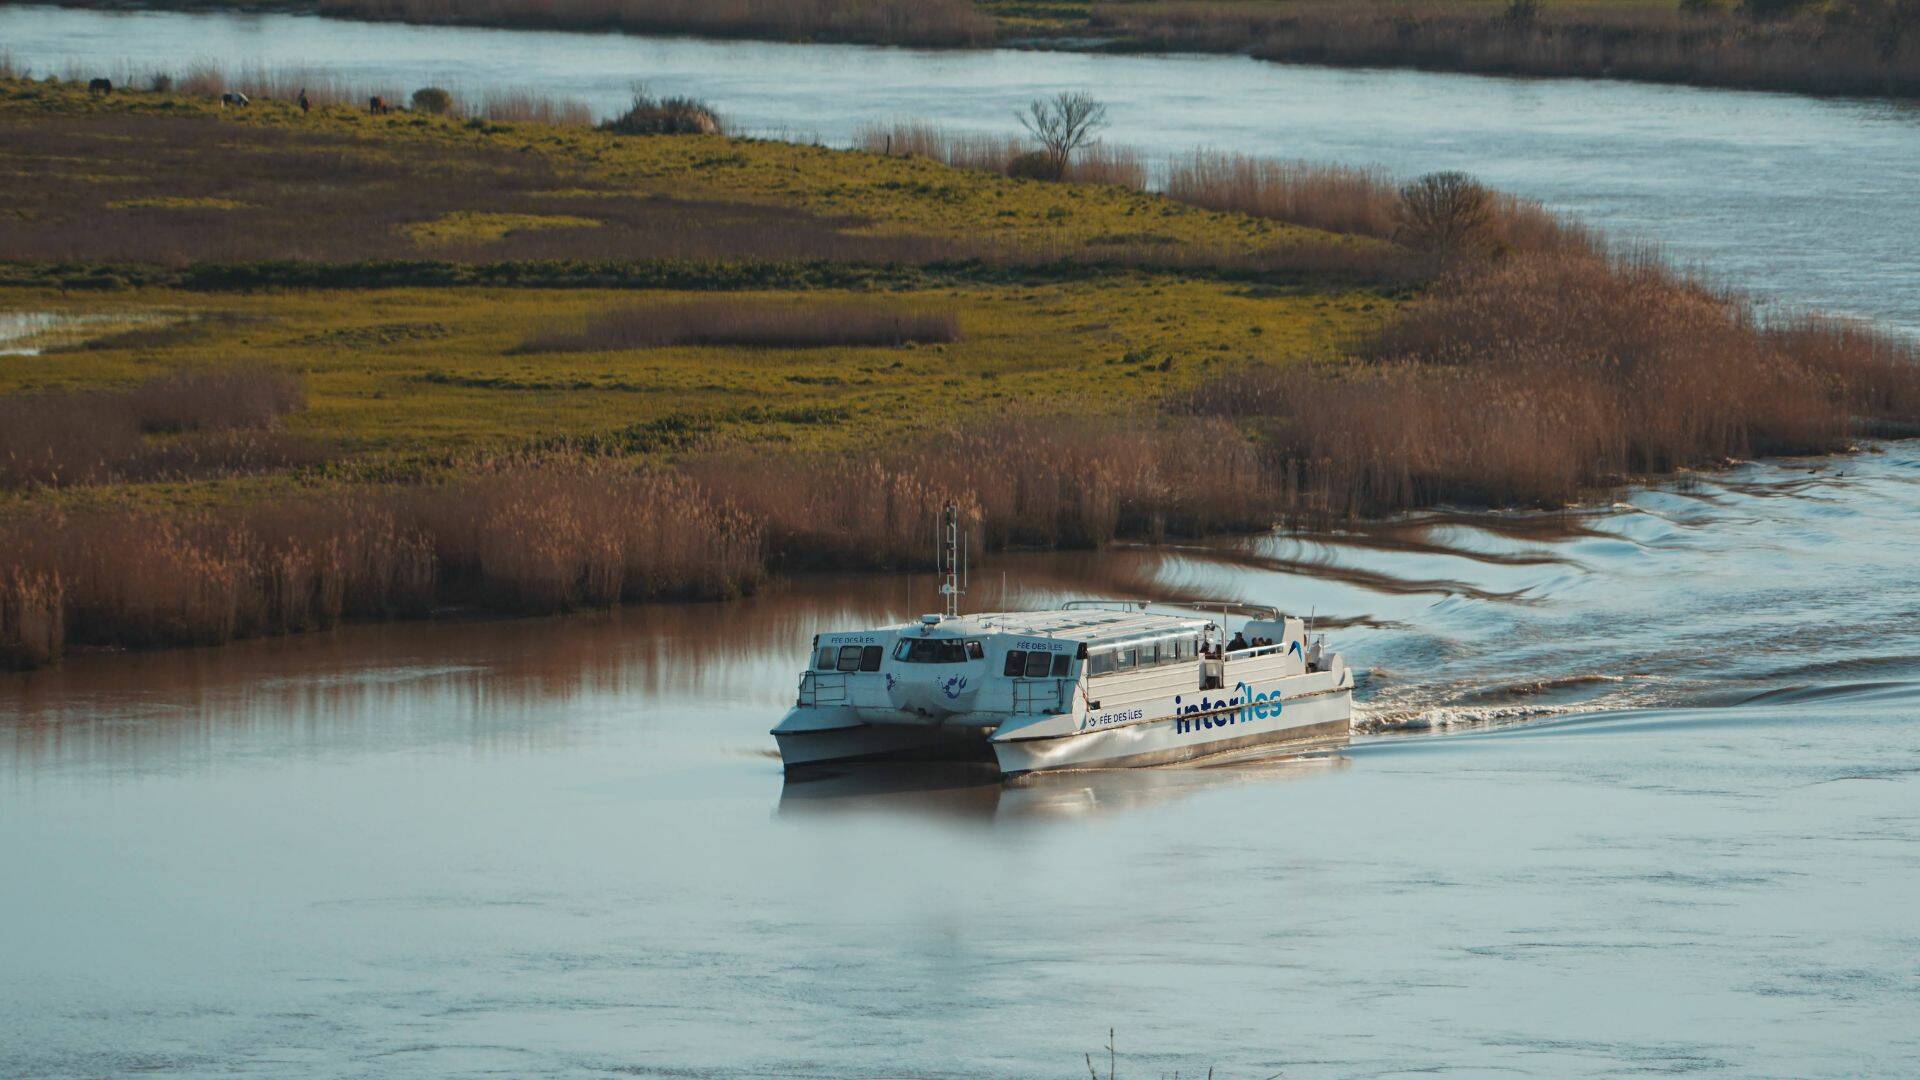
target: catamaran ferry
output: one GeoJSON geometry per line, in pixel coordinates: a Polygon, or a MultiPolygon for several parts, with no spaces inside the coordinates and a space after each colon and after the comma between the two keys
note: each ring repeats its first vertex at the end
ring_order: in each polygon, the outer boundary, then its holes
{"type": "Polygon", "coordinates": [[[817,634],[793,707],[773,731],[788,772],[811,765],[896,758],[991,756],[1007,777],[1055,770],[1149,766],[1276,749],[1305,751],[1346,744],[1350,733],[1353,672],[1339,653],[1327,651],[1323,635],[1310,641],[1304,620],[1257,608],[1228,642],[1224,618],[1156,612],[1136,601],[1078,601],[1047,611],[959,615],[953,516],[943,563],[946,612],[896,626],[817,634]]]}

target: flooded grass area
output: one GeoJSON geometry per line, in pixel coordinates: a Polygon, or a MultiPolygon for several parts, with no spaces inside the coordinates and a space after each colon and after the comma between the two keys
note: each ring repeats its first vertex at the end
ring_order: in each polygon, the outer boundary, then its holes
{"type": "Polygon", "coordinates": [[[55,311],[0,311],[0,356],[37,356],[44,353],[72,349],[138,328],[163,326],[178,319],[177,315],[140,312],[100,313],[71,313],[55,311]]]}

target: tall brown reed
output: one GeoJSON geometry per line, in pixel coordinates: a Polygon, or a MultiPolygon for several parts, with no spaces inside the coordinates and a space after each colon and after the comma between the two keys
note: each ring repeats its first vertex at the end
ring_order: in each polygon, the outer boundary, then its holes
{"type": "Polygon", "coordinates": [[[304,396],[297,378],[279,370],[244,367],[174,371],[119,391],[55,391],[0,399],[0,488],[101,482],[110,479],[205,476],[320,461],[325,451],[309,440],[266,430],[285,414],[304,408],[304,396]],[[171,433],[180,437],[156,440],[145,437],[151,433],[171,433]]]}
{"type": "Polygon", "coordinates": [[[1301,510],[1340,516],[1395,510],[1442,501],[1494,504],[1564,504],[1597,485],[1754,454],[1826,452],[1842,446],[1853,432],[1920,420],[1920,349],[1861,327],[1809,319],[1764,326],[1745,302],[1686,280],[1653,260],[1564,251],[1520,255],[1452,273],[1362,350],[1371,365],[1326,377],[1256,368],[1205,386],[1187,401],[1193,412],[1231,417],[1265,428],[1276,468],[1302,491],[1301,510]]]}
{"type": "MultiPolygon", "coordinates": [[[[1262,158],[1238,153],[1202,150],[1175,158],[1169,166],[1166,194],[1171,198],[1205,208],[1279,220],[1334,232],[1398,241],[1401,221],[1401,185],[1398,179],[1376,169],[1262,158]]],[[[1597,233],[1553,213],[1534,201],[1498,192],[1492,193],[1491,218],[1484,242],[1497,251],[1581,251],[1598,254],[1605,246],[1597,233]]]]}
{"type": "Polygon", "coordinates": [[[584,127],[592,125],[595,120],[593,109],[582,101],[554,97],[523,90],[498,90],[483,95],[475,105],[456,100],[454,110],[470,116],[482,117],[489,121],[584,127]]]}
{"type": "Polygon", "coordinates": [[[684,476],[605,461],[579,460],[508,464],[441,487],[406,490],[395,496],[397,506],[433,543],[446,586],[495,610],[541,613],[629,600],[710,599],[734,596],[755,586],[764,568],[761,525],[725,501],[711,498],[684,476]]]}
{"type": "Polygon", "coordinates": [[[46,665],[62,655],[65,643],[63,588],[57,575],[25,572],[17,569],[0,575],[0,669],[28,669],[46,665]]]}
{"type": "Polygon", "coordinates": [[[474,603],[496,613],[541,613],[626,600],[729,597],[754,586],[764,567],[760,526],[738,510],[701,492],[687,477],[604,462],[578,461],[493,467],[449,484],[416,486],[384,493],[337,491],[216,511],[88,508],[45,512],[0,523],[0,662],[31,667],[56,657],[63,642],[127,647],[220,643],[234,638],[321,628],[345,618],[420,616],[447,602],[474,603]]]}

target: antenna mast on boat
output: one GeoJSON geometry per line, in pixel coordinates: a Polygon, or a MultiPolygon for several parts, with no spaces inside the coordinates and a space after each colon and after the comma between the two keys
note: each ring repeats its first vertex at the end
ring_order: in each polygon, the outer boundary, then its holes
{"type": "Polygon", "coordinates": [[[940,570],[943,576],[940,589],[944,602],[944,613],[947,618],[956,618],[959,612],[959,599],[966,591],[963,575],[967,572],[961,546],[958,509],[950,502],[944,506],[941,530],[940,570]]]}

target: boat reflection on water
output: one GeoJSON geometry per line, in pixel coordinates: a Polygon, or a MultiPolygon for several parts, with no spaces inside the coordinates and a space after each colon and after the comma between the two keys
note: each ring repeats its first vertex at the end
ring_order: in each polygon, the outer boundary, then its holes
{"type": "Polygon", "coordinates": [[[976,824],[1080,818],[1145,809],[1230,784],[1258,784],[1310,779],[1350,768],[1350,759],[1340,752],[1243,759],[1142,769],[1093,770],[1032,774],[1007,782],[992,762],[931,762],[867,763],[820,767],[787,777],[776,810],[780,817],[848,815],[909,815],[976,824]]]}

